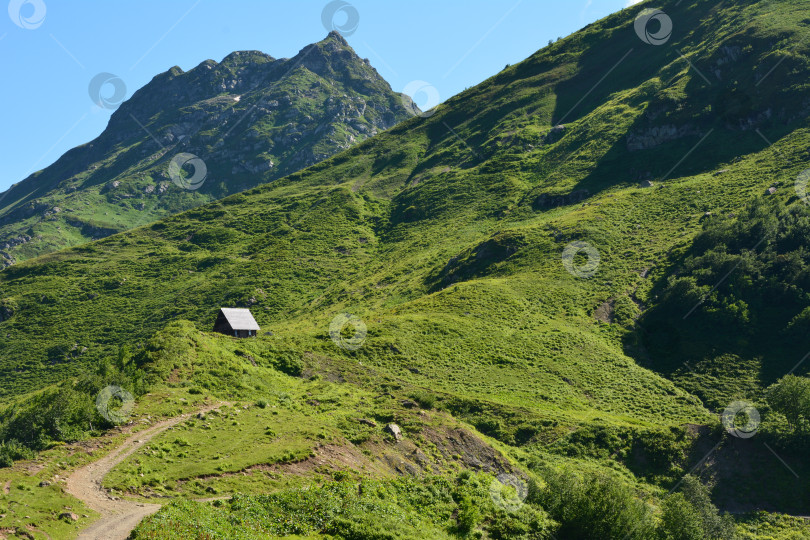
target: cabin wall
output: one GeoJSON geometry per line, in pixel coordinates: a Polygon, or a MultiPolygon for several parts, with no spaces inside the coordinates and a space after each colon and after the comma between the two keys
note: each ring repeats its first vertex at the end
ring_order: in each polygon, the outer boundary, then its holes
{"type": "Polygon", "coordinates": [[[223,317],[221,320],[217,319],[214,326],[214,331],[217,332],[228,335],[233,335],[233,330],[227,320],[223,317]]]}

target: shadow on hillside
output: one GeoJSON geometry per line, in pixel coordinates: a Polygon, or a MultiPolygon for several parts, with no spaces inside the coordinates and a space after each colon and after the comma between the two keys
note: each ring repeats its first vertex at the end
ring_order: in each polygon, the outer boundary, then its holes
{"type": "Polygon", "coordinates": [[[804,206],[790,206],[777,197],[760,197],[739,211],[739,217],[715,218],[706,222],[705,231],[698,235],[687,250],[663,263],[670,270],[655,283],[647,296],[653,302],[636,322],[634,330],[624,336],[624,351],[641,365],[675,381],[680,387],[701,398],[708,408],[721,411],[734,399],[761,400],[763,390],[788,373],[804,375],[810,372],[808,332],[806,292],[810,284],[807,279],[806,234],[803,224],[810,213],[804,206]],[[766,239],[767,243],[757,250],[751,249],[766,239]]]}
{"type": "Polygon", "coordinates": [[[574,190],[586,189],[591,193],[597,193],[618,184],[637,184],[645,179],[653,182],[714,171],[720,166],[743,156],[763,151],[791,131],[792,127],[776,123],[770,114],[771,108],[766,96],[759,94],[751,81],[742,86],[736,82],[715,81],[710,85],[696,75],[686,84],[685,92],[691,99],[683,101],[670,101],[659,96],[639,97],[639,101],[629,104],[645,108],[625,134],[598,161],[595,168],[575,185],[574,190]]]}
{"type": "Polygon", "coordinates": [[[698,18],[709,10],[670,6],[664,9],[677,24],[671,40],[662,46],[647,45],[636,35],[632,26],[619,29],[608,39],[587,43],[597,34],[585,34],[583,38],[587,53],[580,55],[577,75],[556,85],[557,105],[553,116],[554,124],[566,124],[585,118],[617,92],[639,88],[635,96],[626,101],[630,107],[644,108],[626,135],[602,156],[595,168],[572,189],[596,193],[617,184],[659,180],[711,171],[739,156],[761,151],[790,131],[788,125],[807,116],[808,93],[782,80],[796,70],[801,58],[787,59],[769,79],[764,79],[765,68],[772,63],[773,37],[754,28],[741,29],[739,33],[718,33],[709,21],[698,18]],[[683,75],[689,78],[682,92],[671,92],[683,75]],[[652,82],[659,77],[662,90],[656,90],[652,82]],[[699,54],[691,55],[696,46],[699,54]],[[674,98],[679,93],[686,97],[674,98]]]}

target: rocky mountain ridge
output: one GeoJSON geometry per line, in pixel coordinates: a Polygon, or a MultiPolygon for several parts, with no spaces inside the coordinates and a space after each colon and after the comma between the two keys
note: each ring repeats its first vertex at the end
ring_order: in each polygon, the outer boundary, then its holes
{"type": "Polygon", "coordinates": [[[367,60],[360,59],[339,33],[331,32],[323,41],[307,46],[291,59],[277,59],[258,51],[237,51],[218,62],[207,60],[187,72],[176,66],[157,76],[118,107],[104,132],[91,142],[71,150],[52,165],[13,186],[0,196],[0,241],[2,266],[135,227],[280,177],[312,165],[410,117],[411,99],[394,92],[367,60]],[[184,181],[192,171],[202,182],[191,189],[184,181]],[[173,179],[170,163],[180,154],[173,179]],[[188,163],[189,155],[201,160],[188,163]]]}

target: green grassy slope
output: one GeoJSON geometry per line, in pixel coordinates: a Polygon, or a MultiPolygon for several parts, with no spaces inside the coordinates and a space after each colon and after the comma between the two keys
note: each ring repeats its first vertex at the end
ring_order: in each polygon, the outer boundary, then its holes
{"type": "MultiPolygon", "coordinates": [[[[807,60],[805,2],[673,1],[660,4],[676,27],[670,43],[657,47],[642,43],[632,28],[639,7],[603,19],[446,102],[430,118],[417,117],[336,156],[284,179],[107,239],[18,264],[0,273],[0,300],[7,316],[0,322],[3,394],[10,397],[81,372],[127,343],[137,347],[172,320],[189,319],[201,331],[209,331],[219,306],[249,306],[266,334],[250,342],[268,358],[294,356],[313,370],[366,390],[386,380],[405,393],[430,391],[441,397],[442,410],[469,424],[535,472],[539,463],[561,460],[581,471],[612,469],[629,481],[646,480],[639,491],[661,495],[722,439],[720,431],[683,424],[713,425],[725,399],[744,397],[729,391],[705,403],[661,374],[634,339],[635,320],[650,305],[702,229],[704,214],[741,216],[747,205],[777,181],[776,205],[792,200],[794,179],[806,166],[808,96],[803,75],[807,60]],[[329,337],[329,322],[342,311],[361,317],[369,332],[357,351],[340,350],[329,337]],[[593,277],[578,277],[566,271],[562,253],[574,241],[589,242],[601,255],[593,277]]],[[[733,470],[720,470],[721,490],[735,489],[729,508],[761,508],[767,492],[771,510],[807,511],[806,499],[790,500],[799,488],[766,450],[750,461],[770,472],[763,478],[746,474],[729,485],[733,470]]],[[[136,470],[131,463],[117,478],[123,487],[136,470]]],[[[726,441],[719,456],[732,456],[740,447],[726,441]]],[[[167,480],[178,480],[171,466],[161,471],[167,480]]],[[[751,379],[752,389],[771,381],[751,379]]],[[[180,506],[179,514],[198,511],[180,506]]]]}

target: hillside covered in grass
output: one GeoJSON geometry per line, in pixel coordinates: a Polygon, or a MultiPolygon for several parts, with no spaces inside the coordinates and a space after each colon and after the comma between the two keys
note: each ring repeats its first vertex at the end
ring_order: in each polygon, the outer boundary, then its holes
{"type": "MultiPolygon", "coordinates": [[[[142,406],[158,388],[180,404],[201,396],[236,401],[247,408],[204,422],[192,421],[113,471],[106,487],[136,498],[183,497],[141,525],[136,537],[150,538],[170,529],[180,538],[190,522],[204,522],[218,534],[289,534],[371,538],[364,522],[377,511],[398,521],[402,539],[419,530],[494,538],[784,538],[803,534],[802,521],[781,515],[810,512],[801,422],[783,423],[784,403],[766,391],[800,361],[806,342],[808,206],[794,188],[808,161],[807,15],[803,1],[671,1],[659,4],[673,23],[673,35],[663,46],[645,43],[634,30],[642,5],[608,16],[440,105],[433,116],[413,118],[325,161],[274,182],[106,239],[23,262],[0,272],[0,376],[8,423],[42,387],[78,376],[129,346],[135,366],[146,374],[142,406]],[[530,488],[519,517],[480,501],[483,474],[522,474],[530,488]],[[240,341],[210,333],[218,308],[249,307],[263,329],[255,340],[240,341]],[[752,401],[764,417],[761,432],[747,439],[730,436],[717,416],[734,400],[752,401]],[[329,326],[340,313],[361,319],[368,332],[349,348],[329,326]],[[322,513],[302,509],[293,490],[318,485],[308,496],[322,513]],[[245,495],[210,505],[190,501],[206,494],[245,495]],[[406,443],[391,439],[384,430],[390,421],[404,425],[406,443]],[[420,488],[394,477],[431,477],[420,488]],[[282,523],[292,516],[302,526],[296,531],[282,523]],[[290,423],[273,422],[274,409],[290,423]],[[347,496],[360,482],[361,498],[347,496]],[[317,470],[319,459],[336,466],[317,470]],[[474,452],[457,440],[475,441],[474,452]]],[[[124,375],[135,392],[139,371],[124,375]]],[[[798,364],[793,374],[805,376],[810,364],[798,364]]]]}

